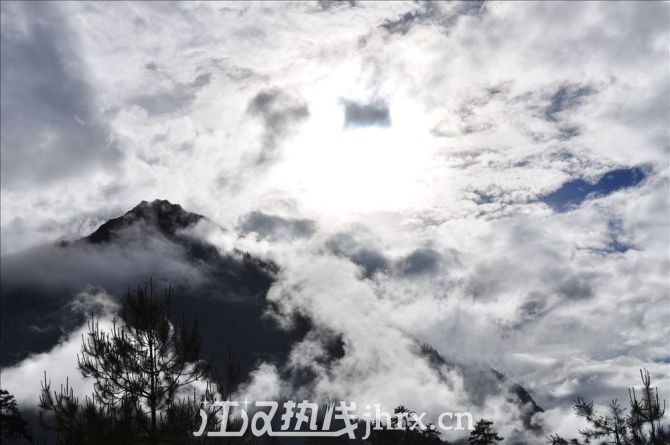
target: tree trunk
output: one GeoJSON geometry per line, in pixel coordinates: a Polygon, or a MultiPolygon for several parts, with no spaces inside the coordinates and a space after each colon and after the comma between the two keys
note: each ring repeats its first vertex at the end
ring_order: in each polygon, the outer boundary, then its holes
{"type": "Polygon", "coordinates": [[[150,394],[149,401],[151,416],[151,426],[150,443],[154,444],[157,443],[156,438],[157,427],[156,410],[156,389],[155,366],[154,359],[155,361],[154,352],[153,339],[149,338],[149,343],[150,367],[150,394]]]}

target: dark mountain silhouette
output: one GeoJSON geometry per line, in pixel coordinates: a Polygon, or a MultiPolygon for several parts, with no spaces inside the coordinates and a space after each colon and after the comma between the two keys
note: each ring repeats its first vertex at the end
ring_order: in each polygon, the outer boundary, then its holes
{"type": "Polygon", "coordinates": [[[275,264],[258,259],[247,253],[236,250],[231,254],[222,254],[214,245],[190,235],[186,231],[202,221],[210,221],[202,215],[187,211],[177,204],[173,204],[166,200],[155,200],[151,202],[144,201],[122,216],[107,221],[91,234],[78,241],[96,245],[103,245],[111,243],[125,243],[144,240],[148,237],[160,237],[181,247],[187,260],[201,269],[206,276],[205,293],[217,292],[231,300],[262,299],[273,280],[278,268],[275,264]],[[137,240],[138,234],[143,240],[137,240]]]}
{"type": "Polygon", "coordinates": [[[106,243],[118,239],[123,231],[137,224],[142,224],[157,231],[168,239],[178,239],[179,232],[193,226],[205,218],[201,215],[186,211],[179,204],[173,204],[166,200],[157,200],[151,202],[143,201],[137,206],[120,217],[114,218],[106,222],[84,239],[91,243],[106,243]]]}
{"type": "MultiPolygon", "coordinates": [[[[266,314],[273,309],[266,296],[278,273],[278,266],[238,250],[223,252],[191,231],[198,224],[214,224],[204,216],[186,211],[180,206],[164,200],[143,201],[131,210],[106,222],[89,235],[76,241],[48,246],[3,258],[1,279],[2,367],[11,366],[31,353],[49,351],[62,338],[82,325],[95,307],[91,302],[78,300],[77,293],[92,283],[102,286],[106,292],[119,300],[130,286],[145,283],[151,278],[158,287],[170,283],[175,292],[171,303],[171,317],[177,325],[183,319],[197,319],[203,341],[202,348],[204,355],[215,367],[224,368],[227,352],[239,361],[244,375],[262,360],[276,364],[282,377],[296,388],[308,388],[317,376],[305,371],[284,366],[290,347],[316,327],[306,318],[295,320],[293,331],[284,331],[266,314]],[[75,308],[84,306],[86,311],[75,308]]],[[[427,345],[423,350],[425,358],[440,372],[441,366],[458,367],[465,377],[465,389],[475,403],[483,402],[486,396],[504,394],[507,399],[523,408],[527,429],[536,428],[531,420],[534,414],[542,410],[522,386],[509,381],[501,374],[490,368],[474,368],[446,360],[427,345]]],[[[346,354],[340,333],[332,332],[323,341],[327,353],[323,365],[334,365],[346,354]]]]}
{"type": "Polygon", "coordinates": [[[508,402],[519,405],[522,415],[522,420],[526,429],[541,432],[542,426],[537,422],[533,422],[533,416],[544,411],[535,401],[529,392],[521,385],[512,381],[502,373],[495,369],[485,366],[465,365],[445,358],[430,345],[424,344],[421,349],[423,354],[435,370],[440,373],[443,366],[450,368],[458,368],[462,373],[464,380],[464,388],[475,404],[484,404],[485,398],[494,395],[503,395],[508,402]]]}
{"type": "Polygon", "coordinates": [[[30,354],[49,350],[65,335],[80,326],[89,314],[75,309],[88,304],[76,299],[76,294],[91,284],[101,285],[107,292],[117,298],[125,294],[127,288],[152,279],[158,286],[170,284],[176,292],[171,304],[174,320],[197,318],[204,338],[203,350],[212,354],[215,365],[219,354],[229,349],[249,369],[258,360],[281,360],[293,341],[309,327],[307,323],[298,323],[305,328],[291,334],[279,329],[273,321],[264,315],[268,308],[265,297],[276,276],[278,266],[241,251],[221,252],[213,245],[187,232],[199,222],[208,221],[204,216],[184,210],[180,205],[164,200],[144,201],[123,215],[106,222],[89,235],[79,240],[42,247],[3,258],[1,285],[2,321],[2,367],[14,364],[30,354]]]}

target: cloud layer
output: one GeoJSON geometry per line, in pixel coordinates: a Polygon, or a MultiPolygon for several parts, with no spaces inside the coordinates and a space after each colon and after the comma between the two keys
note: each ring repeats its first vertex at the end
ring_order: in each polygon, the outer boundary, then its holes
{"type": "MultiPolygon", "coordinates": [[[[292,349],[287,364],[262,363],[246,389],[253,394],[290,392],[296,369],[309,368],[320,377],[308,388],[312,395],[353,397],[435,410],[450,406],[470,407],[506,426],[503,435],[514,437],[524,415],[499,394],[477,402],[464,392],[463,362],[473,369],[493,367],[527,388],[544,408],[548,431],[570,428],[563,417],[576,394],[599,399],[623,398],[639,367],[648,367],[666,395],[670,309],[669,156],[668,3],[569,3],[443,2],[242,4],[213,2],[176,4],[2,3],[2,257],[41,243],[80,236],[145,199],[164,198],[211,218],[227,230],[196,230],[226,253],[238,248],[276,262],[282,270],[268,297],[276,304],[275,320],[288,327],[297,313],[314,321],[313,331],[292,349]],[[421,343],[430,343],[453,367],[436,373],[422,357],[421,343]],[[333,337],[341,339],[344,355],[335,359],[328,353],[333,337]],[[643,174],[606,185],[608,174],[643,174]],[[395,383],[392,391],[374,379],[381,374],[395,383]]],[[[177,260],[174,272],[189,274],[177,260]]],[[[85,260],[69,258],[73,270],[85,260]]]]}

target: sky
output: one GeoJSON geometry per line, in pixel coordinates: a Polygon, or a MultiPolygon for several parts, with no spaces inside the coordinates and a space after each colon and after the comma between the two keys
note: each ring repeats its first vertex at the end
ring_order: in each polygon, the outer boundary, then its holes
{"type": "MultiPolygon", "coordinates": [[[[625,388],[637,382],[638,368],[647,367],[667,397],[670,329],[670,147],[669,4],[657,2],[452,2],[157,3],[1,2],[1,242],[3,258],[54,240],[77,239],[144,200],[165,199],[208,217],[223,229],[198,232],[223,250],[238,247],[278,263],[282,271],[267,297],[277,303],[286,324],[297,311],[308,314],[325,330],[346,333],[348,358],[314,388],[315,394],[339,394],[392,399],[392,392],[374,383],[380,367],[400,383],[395,394],[435,410],[441,399],[468,405],[455,387],[438,387],[428,369],[411,363],[414,342],[428,343],[448,359],[494,367],[527,387],[544,410],[552,431],[574,431],[569,407],[576,394],[595,399],[626,398],[625,388]],[[421,376],[422,391],[408,375],[421,376]]],[[[247,391],[279,392],[281,376],[267,363],[258,368],[247,391]]],[[[306,366],[319,352],[318,337],[294,347],[294,366],[306,366]]],[[[514,423],[502,404],[491,400],[482,413],[514,423]]],[[[54,354],[71,351],[64,342],[54,354]]]]}

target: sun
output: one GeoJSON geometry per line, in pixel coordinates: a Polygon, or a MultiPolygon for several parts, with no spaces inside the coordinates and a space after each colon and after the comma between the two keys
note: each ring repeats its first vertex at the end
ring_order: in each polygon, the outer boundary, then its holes
{"type": "Polygon", "coordinates": [[[311,118],[294,137],[288,140],[284,149],[284,156],[273,172],[273,180],[284,185],[289,193],[307,207],[316,209],[327,214],[337,214],[396,211],[402,211],[420,205],[430,185],[428,179],[435,148],[429,129],[421,123],[426,121],[422,111],[409,99],[397,98],[390,104],[390,126],[345,127],[343,107],[341,97],[333,95],[310,104],[311,118]]]}

